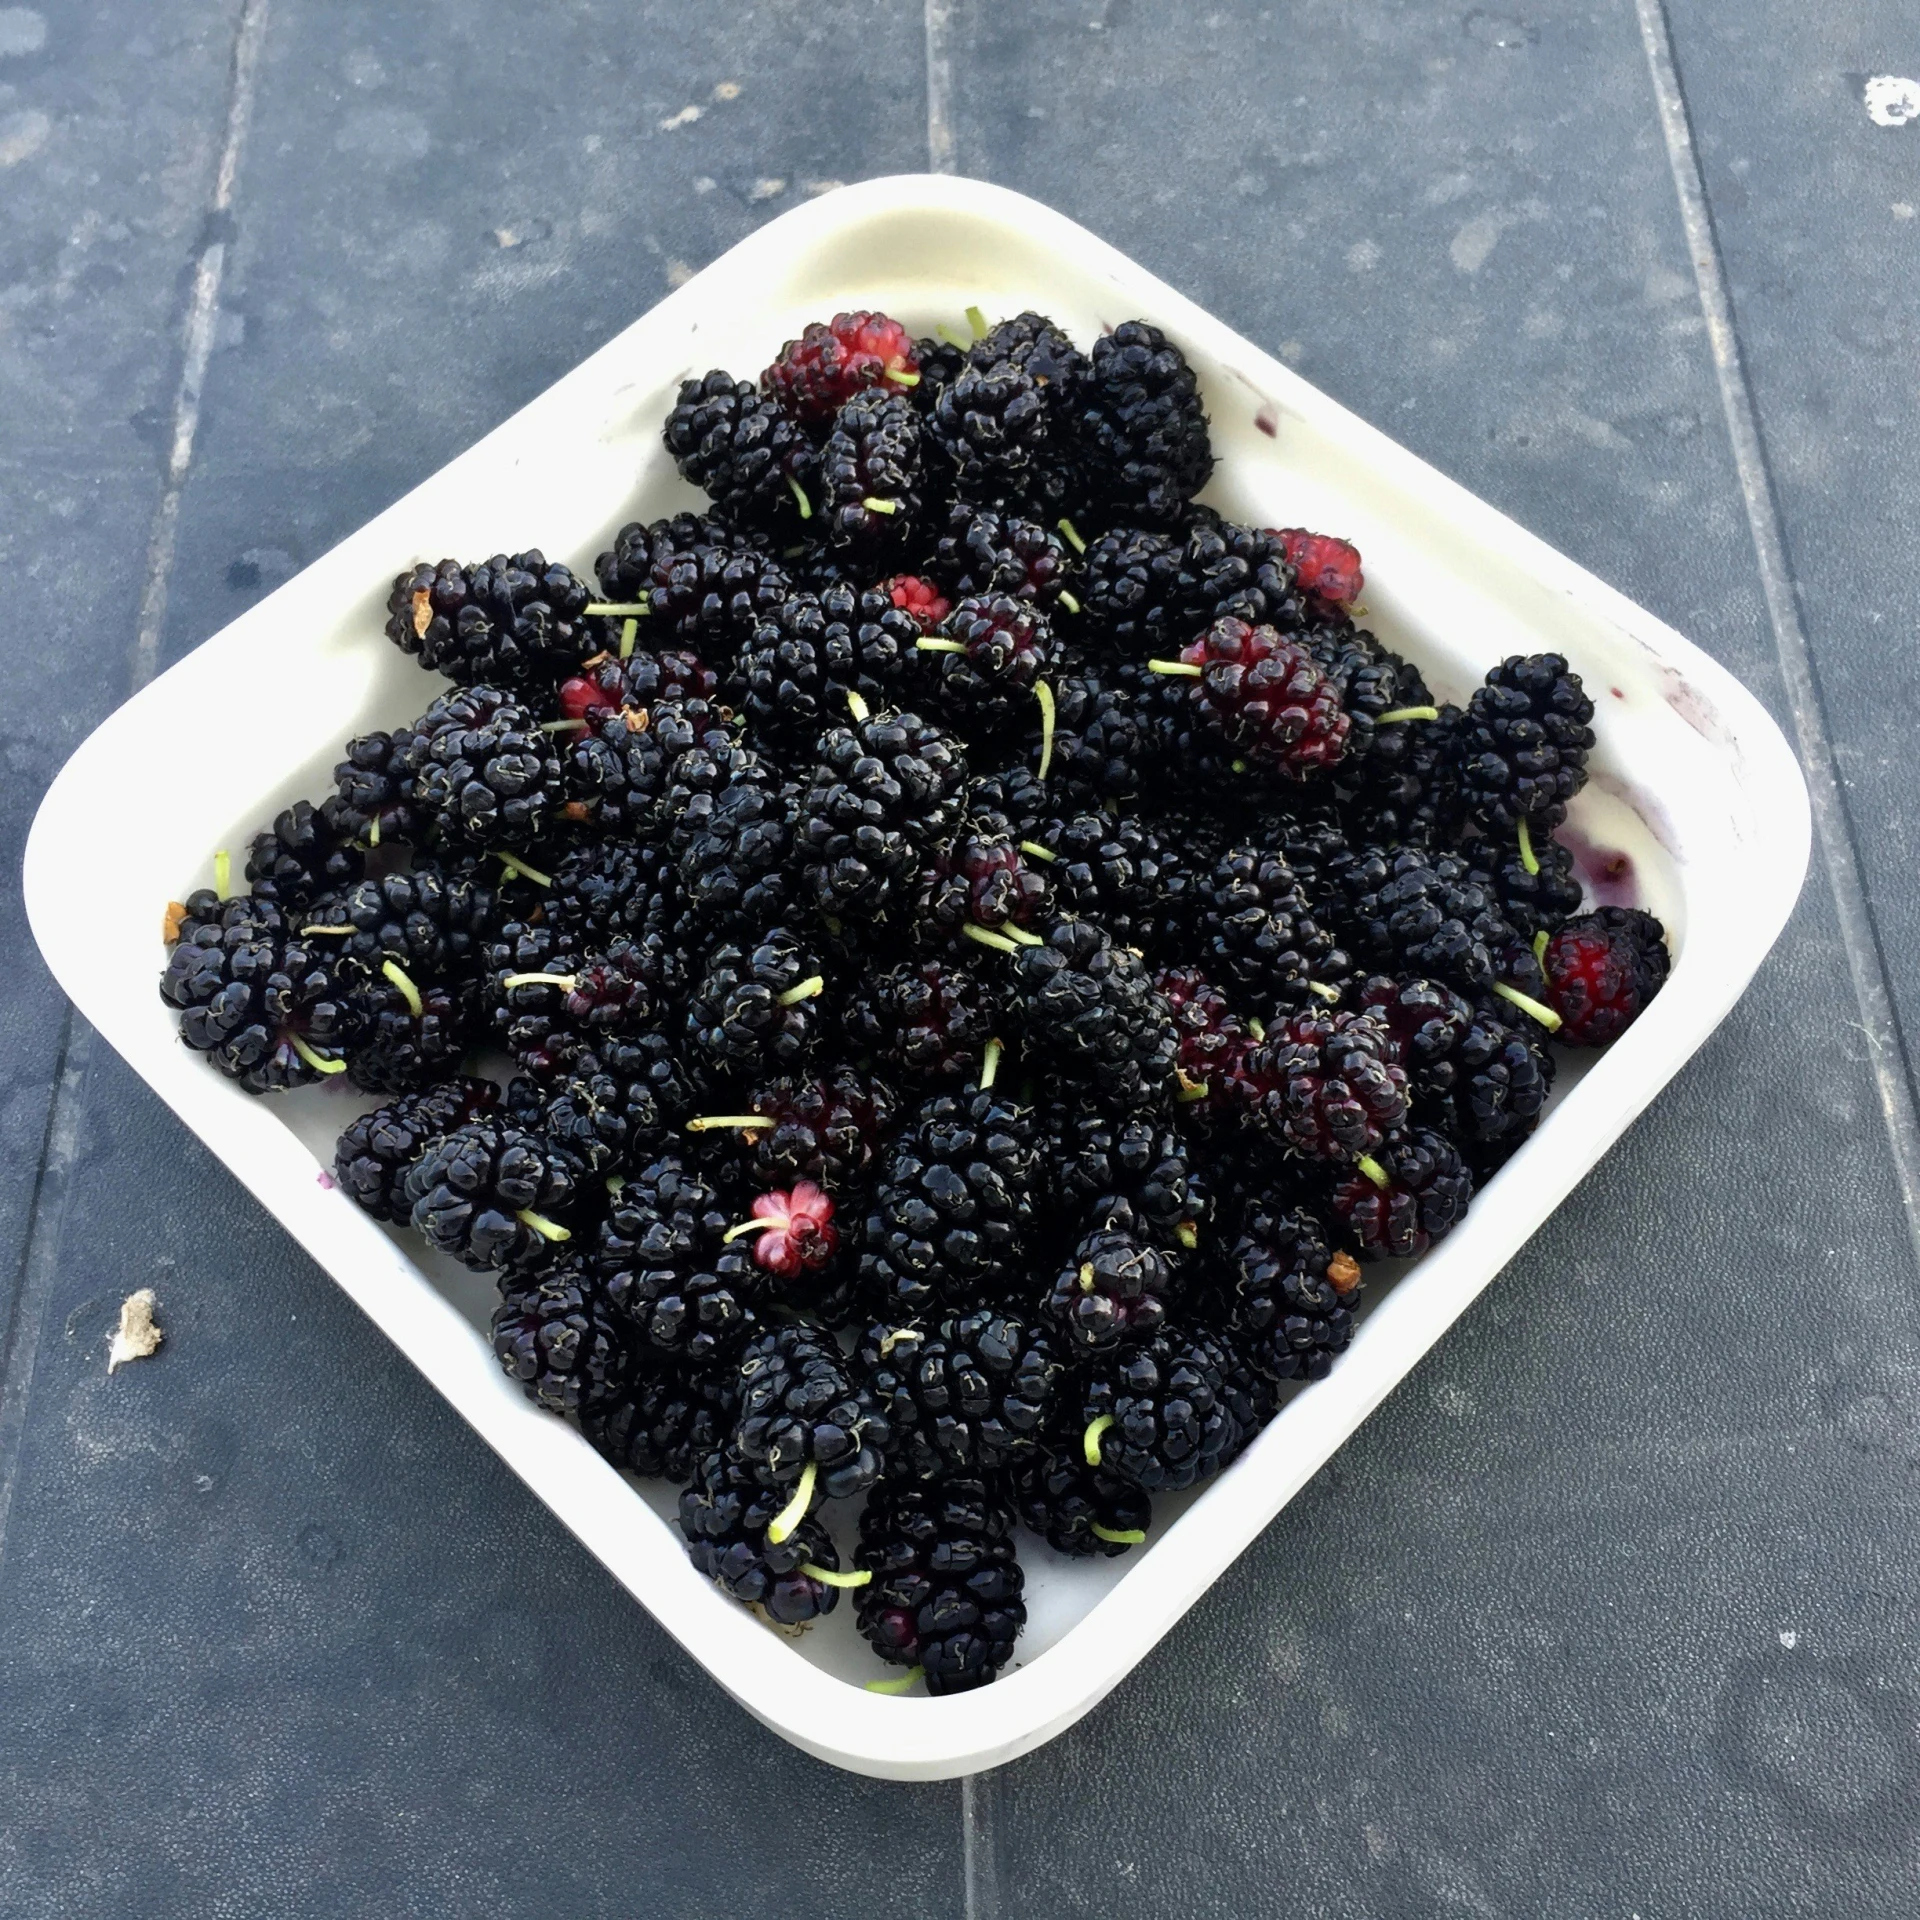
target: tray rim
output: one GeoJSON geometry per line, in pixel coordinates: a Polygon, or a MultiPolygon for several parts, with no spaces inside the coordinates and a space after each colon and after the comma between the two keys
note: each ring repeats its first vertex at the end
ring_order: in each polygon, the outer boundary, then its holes
{"type": "Polygon", "coordinates": [[[581,1540],[746,1710],[808,1753],[854,1771],[902,1779],[950,1778],[1017,1757],[1069,1727],[1118,1683],[1397,1384],[1718,1025],[1778,936],[1798,894],[1810,851],[1811,817],[1803,776],[1781,729],[1734,676],[1674,630],[1359,418],[1077,223],[1008,188],[941,175],[895,175],[836,190],[757,229],[467,451],[199,646],[110,716],[69,758],[34,818],[23,867],[28,916],[49,968],[83,1014],[581,1540]],[[759,255],[803,250],[906,212],[956,216],[1050,241],[1109,278],[1168,331],[1222,348],[1280,404],[1343,436],[1351,451],[1535,577],[1621,630],[1709,706],[1734,740],[1755,822],[1752,897],[1736,938],[1717,926],[1691,927],[1672,983],[1633,1031],[1598,1061],[1528,1148],[1530,1203],[1501,1209],[1496,1229],[1446,1242],[1384,1300],[1367,1324],[1384,1329],[1342,1360],[1339,1395],[1300,1395],[1231,1472],[1212,1484],[1060,1641],[986,1690],[946,1700],[876,1698],[801,1660],[697,1575],[677,1550],[666,1566],[643,1528],[621,1532],[618,1502],[639,1497],[567,1427],[527,1406],[491,1363],[474,1370],[475,1330],[383,1232],[317,1184],[307,1148],[176,1044],[155,1045],[149,1004],[134,1005],[60,916],[62,866],[85,829],[89,769],[132,738],[196,663],[269,632],[277,603],[393,521],[458,467],[501,453],[563,395],[588,391],[640,328],[681,323],[710,287],[759,255]]]}

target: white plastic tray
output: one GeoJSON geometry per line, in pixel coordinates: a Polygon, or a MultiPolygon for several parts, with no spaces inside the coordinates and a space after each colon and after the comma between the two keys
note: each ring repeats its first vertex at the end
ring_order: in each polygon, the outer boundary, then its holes
{"type": "Polygon", "coordinates": [[[961,179],[905,176],[849,187],[784,215],[733,249],[478,445],[207,642],[117,712],[68,762],[38,813],[25,858],[26,905],[48,964],[78,1007],[606,1566],[749,1712],[804,1749],[851,1770],[899,1778],[951,1778],[1028,1752],[1081,1717],[1124,1676],[1403,1377],[1722,1019],[1779,933],[1800,887],[1810,843],[1806,789],[1784,738],[1751,695],[1688,641],[1356,418],[1081,227],[1020,195],[961,179]],[[1200,373],[1221,465],[1207,498],[1246,522],[1317,527],[1354,538],[1364,553],[1370,623],[1458,699],[1503,655],[1553,647],[1579,667],[1599,707],[1594,777],[1570,824],[1613,880],[1667,920],[1677,955],[1671,983],[1621,1043],[1565,1084],[1540,1131],[1447,1242],[1393,1283],[1376,1274],[1359,1336],[1328,1380],[1298,1394],[1237,1466],[1195,1497],[1160,1505],[1148,1547],[1090,1569],[1030,1550],[1032,1616],[1019,1664],[989,1689],[946,1700],[868,1695],[858,1682],[880,1672],[852,1632],[849,1607],[797,1642],[770,1631],[692,1572],[658,1489],[640,1491],[504,1379],[484,1340],[490,1288],[373,1223],[319,1177],[353,1102],[319,1088],[284,1100],[247,1098],[181,1047],[156,991],[162,904],[209,880],[214,849],[235,848],[291,798],[323,792],[344,739],[417,714],[439,686],[381,638],[385,592],[405,564],[535,545],[585,570],[619,525],[692,503],[660,445],[660,423],[680,378],[720,365],[751,376],[808,320],[855,306],[885,308],[923,333],[975,303],[994,315],[1046,309],[1083,342],[1125,317],[1146,316],[1179,341],[1200,373]],[[215,728],[237,685],[276,710],[272,729],[215,728]],[[198,744],[196,779],[178,779],[183,750],[198,744]]]}

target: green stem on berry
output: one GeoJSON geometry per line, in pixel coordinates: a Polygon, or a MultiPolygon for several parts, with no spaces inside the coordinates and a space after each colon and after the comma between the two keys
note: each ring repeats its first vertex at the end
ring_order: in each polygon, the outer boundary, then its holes
{"type": "Polygon", "coordinates": [[[1048,864],[1057,863],[1059,855],[1031,840],[1023,840],[1018,843],[1019,850],[1048,864]]]}
{"type": "Polygon", "coordinates": [[[1084,555],[1087,550],[1087,544],[1070,519],[1062,517],[1057,523],[1059,530],[1077,553],[1084,555]]]}
{"type": "Polygon", "coordinates": [[[967,650],[965,644],[955,640],[938,638],[923,638],[916,641],[916,650],[943,653],[964,654],[967,650]]]}
{"type": "Polygon", "coordinates": [[[923,1666],[916,1665],[897,1678],[865,1682],[865,1690],[872,1693],[891,1696],[903,1695],[924,1678],[925,1670],[923,1666]]]}
{"type": "Polygon", "coordinates": [[[994,1083],[1003,1053],[1003,1043],[996,1038],[989,1040],[983,1052],[979,1086],[982,1091],[990,1089],[994,1083]]]}
{"type": "Polygon", "coordinates": [[[959,331],[943,321],[936,326],[936,334],[949,345],[964,351],[972,345],[972,339],[961,335],[959,331]]]}
{"type": "Polygon", "coordinates": [[[685,1122],[685,1131],[698,1133],[726,1128],[735,1129],[753,1129],[774,1127],[776,1123],[770,1116],[750,1115],[724,1115],[699,1117],[685,1122]]]}
{"type": "Polygon", "coordinates": [[[1203,671],[1201,665],[1175,660],[1150,659],[1147,663],[1149,670],[1163,675],[1198,678],[1202,677],[1203,671]]]}
{"type": "Polygon", "coordinates": [[[1183,1248],[1191,1251],[1198,1247],[1199,1235],[1196,1226],[1191,1222],[1183,1221],[1175,1227],[1175,1236],[1183,1248]]]}
{"type": "Polygon", "coordinates": [[[1256,1042],[1264,1042],[1266,1035],[1264,1023],[1256,1016],[1250,1016],[1246,1023],[1256,1042]]]}
{"type": "Polygon", "coordinates": [[[1381,714],[1376,719],[1376,725],[1394,724],[1418,720],[1433,721],[1439,718],[1438,706],[1427,704],[1394,709],[1381,714]]]}
{"type": "Polygon", "coordinates": [[[538,730],[550,733],[585,729],[589,723],[585,718],[562,718],[538,724],[538,730]]]}
{"type": "Polygon", "coordinates": [[[1042,938],[1020,927],[1009,924],[1004,927],[1005,936],[1019,945],[1029,947],[1040,947],[1046,944],[1042,938]]]}
{"type": "Polygon", "coordinates": [[[915,1328],[888,1329],[883,1335],[879,1343],[879,1354],[884,1359],[890,1355],[895,1345],[919,1341],[925,1337],[921,1331],[915,1328]]]}
{"type": "Polygon", "coordinates": [[[1043,783],[1047,778],[1053,751],[1056,720],[1056,705],[1051,685],[1043,680],[1036,683],[1034,691],[1042,715],[1042,736],[1040,757],[1036,777],[1043,783]]]}
{"type": "Polygon", "coordinates": [[[1145,1531],[1140,1529],[1112,1529],[1094,1522],[1089,1529],[1096,1538],[1113,1544],[1126,1545],[1135,1545],[1143,1543],[1147,1537],[1145,1531]]]}
{"type": "Polygon", "coordinates": [[[368,848],[377,848],[380,843],[380,823],[377,815],[369,822],[368,835],[368,848]]]}
{"type": "Polygon", "coordinates": [[[824,990],[825,985],[824,976],[815,974],[776,996],[776,1004],[784,1008],[794,1006],[806,1000],[819,996],[824,990]]]}
{"type": "Polygon", "coordinates": [[[1306,984],[1311,991],[1329,1003],[1336,1003],[1340,997],[1340,990],[1325,983],[1309,980],[1306,984]]]}
{"type": "Polygon", "coordinates": [[[1528,824],[1524,815],[1517,821],[1517,842],[1523,869],[1530,877],[1540,873],[1540,863],[1532,845],[1528,824]]]}
{"type": "Polygon", "coordinates": [[[970,305],[965,310],[965,315],[976,339],[984,339],[990,330],[989,325],[981,308],[976,305],[970,305]]]}
{"type": "Polygon", "coordinates": [[[382,961],[381,971],[391,984],[400,992],[408,1007],[411,1016],[416,1019],[422,1017],[423,1003],[416,985],[396,962],[389,958],[382,961]]]}
{"type": "Polygon", "coordinates": [[[809,1460],[805,1465],[792,1498],[768,1526],[766,1536],[770,1545],[781,1545],[788,1539],[805,1518],[813,1497],[817,1475],[817,1462],[809,1460]]]}
{"type": "Polygon", "coordinates": [[[637,618],[649,615],[651,606],[645,600],[625,603],[591,603],[583,611],[588,616],[637,618]]]}
{"type": "Polygon", "coordinates": [[[216,851],[213,859],[214,881],[214,890],[221,899],[228,897],[231,885],[231,857],[228,850],[223,849],[216,851]]]}
{"type": "Polygon", "coordinates": [[[844,1572],[826,1569],[811,1561],[800,1565],[799,1572],[805,1576],[827,1586],[840,1589],[855,1589],[870,1583],[873,1577],[872,1571],[844,1572]]]}
{"type": "Polygon", "coordinates": [[[302,926],[299,931],[304,938],[318,935],[339,936],[351,936],[359,930],[351,924],[308,924],[302,926]]]}
{"type": "Polygon", "coordinates": [[[631,658],[637,642],[638,626],[638,618],[628,617],[623,624],[618,657],[623,661],[631,658]]]}
{"type": "Polygon", "coordinates": [[[813,510],[809,499],[804,489],[795,477],[790,474],[785,476],[800,516],[803,521],[811,519],[813,510]]]}
{"type": "Polygon", "coordinates": [[[515,1212],[515,1218],[543,1238],[551,1242],[563,1242],[572,1239],[571,1230],[530,1209],[520,1209],[515,1212]]]}
{"type": "Polygon", "coordinates": [[[295,1033],[288,1036],[292,1046],[300,1058],[313,1070],[324,1075],[333,1075],[345,1071],[346,1063],[344,1059],[320,1054],[308,1044],[304,1038],[295,1033]]]}
{"type": "Polygon", "coordinates": [[[1100,1440],[1105,1431],[1115,1424],[1115,1415],[1103,1414],[1088,1424],[1083,1436],[1083,1457],[1088,1467],[1099,1467],[1102,1463],[1100,1440]]]}
{"type": "Polygon", "coordinates": [[[883,373],[883,378],[903,387],[912,388],[920,384],[922,376],[916,372],[910,372],[889,366],[883,373]]]}
{"type": "Polygon", "coordinates": [[[1207,1080],[1193,1081],[1182,1068],[1176,1068],[1176,1079],[1178,1084],[1177,1103],[1190,1104],[1205,1099],[1210,1091],[1210,1084],[1207,1080]]]}
{"type": "Polygon", "coordinates": [[[1363,1154],[1356,1157],[1355,1166],[1376,1187],[1385,1190],[1390,1184],[1390,1176],[1377,1160],[1369,1155],[1363,1154]]]}
{"type": "Polygon", "coordinates": [[[1544,928],[1536,932],[1531,946],[1537,962],[1544,970],[1550,937],[1544,928]]]}
{"type": "Polygon", "coordinates": [[[1095,1288],[1095,1272],[1092,1262],[1083,1262],[1079,1268],[1077,1277],[1080,1290],[1089,1294],[1095,1288]]]}
{"type": "Polygon", "coordinates": [[[616,1175],[607,1177],[605,1183],[605,1188],[609,1195],[617,1200],[623,1192],[626,1182],[624,1176],[616,1175]]]}
{"type": "Polygon", "coordinates": [[[963,934],[981,944],[1009,954],[1017,953],[1018,947],[1014,941],[969,921],[961,929],[963,934]]]}
{"type": "Polygon", "coordinates": [[[1558,1031],[1563,1023],[1560,1016],[1554,1010],[1504,982],[1495,981],[1492,990],[1529,1015],[1551,1032],[1558,1031]]]}
{"type": "Polygon", "coordinates": [[[1063,588],[1059,590],[1057,595],[1058,603],[1071,614],[1077,615],[1082,612],[1082,605],[1072,593],[1063,588]]]}
{"type": "Polygon", "coordinates": [[[869,718],[870,710],[864,698],[854,689],[846,689],[845,696],[852,716],[856,723],[863,723],[869,718]]]}
{"type": "Polygon", "coordinates": [[[551,984],[567,992],[572,992],[578,983],[577,975],[540,972],[527,972],[507,975],[499,982],[503,990],[510,990],[530,985],[551,984]]]}
{"type": "Polygon", "coordinates": [[[554,884],[551,877],[531,867],[517,856],[504,850],[496,850],[493,856],[502,862],[507,872],[542,886],[550,887],[554,884]]]}
{"type": "Polygon", "coordinates": [[[876,496],[863,496],[861,504],[867,511],[887,516],[891,516],[900,510],[899,502],[876,496]]]}
{"type": "Polygon", "coordinates": [[[1244,759],[1237,758],[1230,763],[1230,770],[1237,775],[1245,775],[1249,770],[1249,762],[1244,759]]]}
{"type": "Polygon", "coordinates": [[[786,1230],[791,1224],[790,1216],[776,1214],[754,1218],[737,1224],[724,1231],[722,1238],[723,1244],[729,1244],[738,1238],[751,1234],[774,1229],[786,1230]]]}

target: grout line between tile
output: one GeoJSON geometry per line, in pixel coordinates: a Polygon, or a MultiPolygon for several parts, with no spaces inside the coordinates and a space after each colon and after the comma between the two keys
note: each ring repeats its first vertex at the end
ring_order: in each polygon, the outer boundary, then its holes
{"type": "Polygon", "coordinates": [[[999,1920],[1002,1914],[994,1823],[995,1777],[991,1772],[965,1775],[961,1782],[961,1809],[964,1895],[963,1904],[964,1920],[999,1920]]]}
{"type": "Polygon", "coordinates": [[[129,693],[138,691],[152,678],[157,667],[176,547],[181,502],[193,455],[203,391],[219,315],[219,299],[226,261],[232,202],[256,88],[259,56],[269,0],[244,0],[234,44],[224,144],[184,325],[182,366],[174,404],[165,483],[151,532],[130,675],[129,693]]]}
{"type": "Polygon", "coordinates": [[[929,171],[940,175],[956,172],[954,138],[951,117],[951,81],[950,34],[953,0],[924,0],[926,93],[927,101],[927,140],[929,171]]]}
{"type": "Polygon", "coordinates": [[[1787,548],[1783,519],[1740,343],[1734,311],[1663,0],[1635,1],[1780,667],[1810,793],[1813,818],[1836,907],[1852,982],[1916,1258],[1920,1261],[1920,1136],[1905,1044],[1891,993],[1881,940],[1868,902],[1787,548]]]}

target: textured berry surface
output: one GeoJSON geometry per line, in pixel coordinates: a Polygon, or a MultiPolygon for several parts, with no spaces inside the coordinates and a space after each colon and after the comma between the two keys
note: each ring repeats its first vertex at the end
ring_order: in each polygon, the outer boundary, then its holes
{"type": "Polygon", "coordinates": [[[1665,982],[1671,965],[1663,927],[1654,917],[1638,909],[1608,907],[1563,925],[1548,943],[1544,964],[1552,1005],[1563,1021],[1558,1037],[1569,1046],[1608,1046],[1635,1021],[1665,982]]]}

